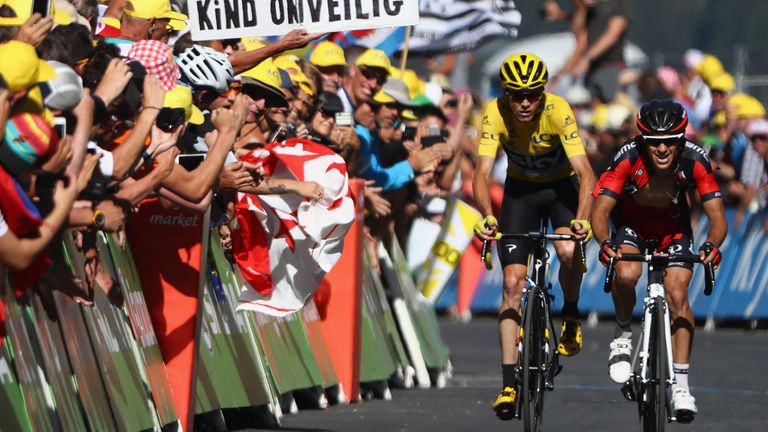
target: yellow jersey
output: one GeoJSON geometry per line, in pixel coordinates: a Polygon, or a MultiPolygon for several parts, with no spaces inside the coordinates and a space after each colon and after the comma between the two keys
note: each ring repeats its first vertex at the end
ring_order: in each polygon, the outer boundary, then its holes
{"type": "Polygon", "coordinates": [[[578,127],[572,109],[564,99],[554,94],[545,93],[541,101],[542,111],[529,122],[524,123],[517,120],[507,100],[503,97],[497,98],[486,105],[482,122],[482,132],[477,155],[495,157],[500,144],[508,156],[507,176],[533,182],[548,182],[569,177],[575,174],[567,158],[587,154],[578,132],[578,127]]]}

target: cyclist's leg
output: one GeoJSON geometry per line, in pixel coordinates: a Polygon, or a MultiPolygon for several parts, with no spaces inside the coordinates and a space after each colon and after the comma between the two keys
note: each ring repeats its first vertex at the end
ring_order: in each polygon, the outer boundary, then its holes
{"type": "MultiPolygon", "coordinates": [[[[560,284],[563,290],[564,302],[562,312],[563,324],[557,351],[563,356],[575,356],[580,350],[583,344],[578,305],[580,289],[583,274],[579,265],[580,257],[577,251],[578,249],[573,241],[555,241],[554,246],[561,266],[558,275],[560,284]]],[[[549,215],[551,223],[557,233],[566,234],[572,234],[570,227],[570,222],[575,216],[578,206],[578,184],[575,177],[553,183],[554,198],[549,204],[549,215]]]]}
{"type": "MultiPolygon", "coordinates": [[[[632,313],[636,300],[635,287],[642,272],[642,266],[639,262],[617,261],[616,270],[611,293],[613,298],[616,317],[616,326],[613,339],[610,345],[609,362],[609,375],[614,382],[623,383],[631,377],[632,331],[630,324],[632,313]]],[[[627,227],[621,227],[614,236],[614,241],[623,253],[636,253],[640,251],[641,243],[635,231],[627,227]]]]}
{"type": "MultiPolygon", "coordinates": [[[[694,321],[688,298],[688,289],[692,276],[692,263],[671,262],[665,273],[665,285],[671,322],[673,364],[676,382],[673,388],[673,407],[679,420],[683,422],[691,421],[697,411],[694,398],[690,394],[688,379],[689,362],[694,332],[694,321]]],[[[665,250],[672,255],[694,255],[690,238],[684,235],[678,235],[665,250]]]]}
{"type": "MultiPolygon", "coordinates": [[[[514,411],[517,395],[517,380],[514,373],[518,362],[518,351],[517,340],[521,323],[520,304],[527,271],[528,256],[531,249],[531,243],[523,240],[503,239],[497,242],[499,257],[503,267],[504,277],[502,297],[499,313],[499,336],[502,359],[502,367],[503,383],[502,390],[493,406],[499,416],[507,419],[514,411]]],[[[538,228],[537,215],[535,209],[526,198],[524,184],[515,184],[514,180],[508,178],[498,227],[501,232],[523,232],[532,231],[538,228]]]]}

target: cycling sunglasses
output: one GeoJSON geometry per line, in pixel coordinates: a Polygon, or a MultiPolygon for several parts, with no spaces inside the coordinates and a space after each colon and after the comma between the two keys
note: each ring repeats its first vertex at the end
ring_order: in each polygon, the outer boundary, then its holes
{"type": "Polygon", "coordinates": [[[521,103],[527,100],[532,103],[538,101],[542,97],[543,93],[542,91],[526,92],[510,91],[506,91],[505,94],[508,99],[512,102],[517,103],[521,103]]]}

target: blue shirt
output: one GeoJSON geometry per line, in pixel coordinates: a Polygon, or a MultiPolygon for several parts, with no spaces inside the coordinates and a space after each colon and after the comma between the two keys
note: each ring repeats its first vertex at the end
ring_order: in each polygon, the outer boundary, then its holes
{"type": "Polygon", "coordinates": [[[412,180],[415,174],[413,169],[407,160],[402,161],[390,167],[384,168],[381,164],[378,157],[380,142],[378,135],[374,136],[368,129],[359,124],[355,126],[355,131],[360,141],[358,169],[361,176],[366,179],[375,181],[375,186],[382,187],[384,191],[387,191],[400,188],[412,180]]]}

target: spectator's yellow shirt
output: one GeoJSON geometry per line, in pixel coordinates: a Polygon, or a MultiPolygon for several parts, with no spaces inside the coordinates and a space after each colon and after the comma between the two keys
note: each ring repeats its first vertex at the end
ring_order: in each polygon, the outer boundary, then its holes
{"type": "Polygon", "coordinates": [[[482,132],[478,152],[479,156],[495,157],[499,146],[505,150],[508,158],[507,176],[533,182],[547,182],[568,177],[575,174],[569,162],[568,157],[587,154],[578,132],[578,127],[572,109],[564,99],[554,94],[546,93],[541,101],[543,108],[540,114],[528,123],[518,122],[505,97],[496,98],[485,106],[482,127],[482,132]]]}

